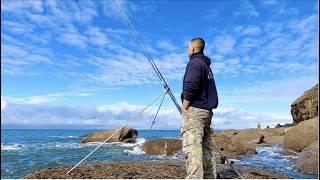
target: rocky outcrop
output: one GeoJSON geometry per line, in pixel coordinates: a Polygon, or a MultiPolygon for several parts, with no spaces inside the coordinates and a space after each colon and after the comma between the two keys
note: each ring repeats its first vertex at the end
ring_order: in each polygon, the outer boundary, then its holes
{"type": "Polygon", "coordinates": [[[270,128],[263,128],[265,129],[259,128],[251,128],[239,130],[231,129],[226,130],[217,132],[213,132],[215,136],[225,136],[231,138],[233,142],[239,143],[243,145],[252,146],[259,144],[282,144],[283,142],[284,137],[285,133],[289,128],[288,127],[284,128],[272,128],[268,127],[270,128]]]}
{"type": "Polygon", "coordinates": [[[156,140],[150,140],[143,144],[142,149],[146,154],[153,155],[172,155],[176,153],[182,149],[182,140],[178,139],[158,139],[156,140]]]}
{"type": "MultiPolygon", "coordinates": [[[[228,158],[236,158],[236,156],[241,155],[253,155],[257,153],[254,147],[244,144],[240,142],[235,142],[231,139],[233,138],[228,137],[225,135],[217,135],[213,134],[212,137],[213,144],[214,144],[216,148],[217,148],[224,153],[227,157],[228,158]]],[[[221,159],[220,154],[216,153],[216,156],[218,156],[220,160],[221,159]]]]}
{"type": "Polygon", "coordinates": [[[297,169],[303,172],[310,174],[316,174],[320,173],[318,171],[319,165],[318,167],[319,149],[319,145],[318,140],[307,147],[300,153],[298,158],[296,162],[297,165],[297,169]]]}
{"type": "Polygon", "coordinates": [[[287,149],[294,150],[300,152],[305,148],[318,139],[318,135],[319,123],[318,117],[312,119],[304,121],[293,127],[292,127],[286,131],[283,142],[283,147],[287,149]]]}
{"type": "MultiPolygon", "coordinates": [[[[138,131],[134,129],[130,128],[122,128],[122,129],[109,139],[107,142],[121,142],[130,143],[134,143],[136,139],[138,136],[138,131]]],[[[106,130],[108,131],[104,131],[90,134],[85,137],[81,140],[81,143],[96,142],[102,142],[104,141],[112,135],[115,131],[116,130],[106,130]]]]}
{"type": "Polygon", "coordinates": [[[318,116],[318,84],[314,86],[314,87],[307,91],[301,96],[292,103],[291,108],[291,112],[293,119],[294,122],[299,123],[301,122],[315,117],[318,116]]]}
{"type": "Polygon", "coordinates": [[[268,128],[264,129],[261,129],[261,132],[264,137],[263,142],[263,143],[270,144],[282,144],[283,142],[284,137],[286,129],[287,128],[268,128]]]}
{"type": "MultiPolygon", "coordinates": [[[[71,173],[67,174],[65,173],[72,168],[68,166],[44,169],[30,174],[21,178],[26,179],[96,179],[184,179],[186,175],[185,165],[183,161],[121,161],[119,162],[105,163],[87,164],[83,164],[74,169],[71,173]]],[[[288,179],[289,177],[273,172],[269,171],[259,168],[250,168],[235,166],[235,167],[245,179],[288,179]]],[[[229,166],[225,165],[217,165],[217,171],[219,178],[228,179],[232,179],[239,178],[229,166]]]]}
{"type": "Polygon", "coordinates": [[[238,143],[249,145],[260,144],[264,142],[264,138],[263,134],[262,134],[260,129],[252,128],[247,128],[249,129],[245,129],[237,131],[237,132],[238,133],[231,137],[234,142],[240,142],[238,143]]]}

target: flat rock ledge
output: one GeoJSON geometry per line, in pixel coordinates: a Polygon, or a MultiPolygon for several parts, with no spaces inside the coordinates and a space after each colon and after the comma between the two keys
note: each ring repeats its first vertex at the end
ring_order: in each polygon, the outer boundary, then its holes
{"type": "MultiPolygon", "coordinates": [[[[186,174],[185,170],[184,161],[176,161],[170,160],[168,161],[123,161],[103,163],[85,164],[79,166],[73,170],[70,174],[66,175],[66,172],[72,167],[67,166],[52,168],[48,168],[34,172],[22,178],[25,179],[66,179],[64,178],[73,179],[141,179],[184,179],[186,174]]],[[[244,178],[249,179],[289,179],[289,177],[273,172],[265,170],[258,168],[251,168],[235,166],[237,170],[241,173],[244,178]]],[[[217,164],[217,171],[220,178],[227,179],[234,178],[239,178],[231,169],[228,165],[217,164]]]]}

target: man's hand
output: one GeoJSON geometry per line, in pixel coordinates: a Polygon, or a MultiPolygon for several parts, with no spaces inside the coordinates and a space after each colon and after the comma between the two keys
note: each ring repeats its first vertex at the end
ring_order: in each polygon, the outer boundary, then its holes
{"type": "Polygon", "coordinates": [[[187,111],[191,103],[189,103],[191,102],[185,99],[183,100],[182,109],[183,111],[187,111]]]}

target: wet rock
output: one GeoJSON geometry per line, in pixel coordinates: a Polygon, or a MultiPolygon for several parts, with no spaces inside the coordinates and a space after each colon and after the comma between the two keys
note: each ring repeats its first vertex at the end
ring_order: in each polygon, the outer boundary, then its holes
{"type": "MultiPolygon", "coordinates": [[[[49,168],[34,172],[22,178],[27,179],[57,179],[55,178],[63,179],[67,178],[69,179],[73,178],[82,179],[184,179],[186,175],[185,166],[184,161],[121,161],[119,162],[101,163],[89,164],[85,164],[81,165],[74,169],[71,173],[67,175],[66,172],[72,167],[66,166],[53,168],[49,168]]],[[[248,168],[236,166],[235,167],[245,179],[288,179],[288,177],[277,173],[258,168],[248,168]]],[[[235,173],[229,166],[225,165],[217,165],[217,172],[220,178],[228,179],[233,178],[239,178],[235,173]]]]}
{"type": "Polygon", "coordinates": [[[294,122],[299,123],[301,122],[315,117],[318,116],[318,84],[307,91],[301,96],[292,103],[291,108],[291,112],[293,119],[294,122]]]}
{"type": "Polygon", "coordinates": [[[319,123],[318,117],[314,118],[306,121],[304,121],[293,127],[292,127],[285,132],[285,134],[283,142],[283,147],[287,149],[294,150],[300,152],[305,148],[318,139],[318,135],[319,123]]]}
{"type": "Polygon", "coordinates": [[[176,153],[182,149],[182,140],[178,139],[158,139],[156,140],[150,140],[143,144],[142,149],[146,154],[153,155],[172,155],[176,153]]]}
{"type": "MultiPolygon", "coordinates": [[[[138,136],[138,131],[134,129],[130,128],[123,128],[118,132],[106,142],[121,142],[130,143],[134,143],[136,139],[138,136]]],[[[81,143],[96,142],[102,142],[104,141],[112,135],[116,130],[105,130],[107,131],[98,132],[89,134],[81,140],[81,143]]]]}
{"type": "Polygon", "coordinates": [[[307,147],[300,153],[297,162],[296,160],[297,168],[297,169],[303,172],[310,174],[318,174],[318,170],[319,166],[318,167],[319,159],[318,161],[319,155],[319,145],[318,140],[307,147]]]}

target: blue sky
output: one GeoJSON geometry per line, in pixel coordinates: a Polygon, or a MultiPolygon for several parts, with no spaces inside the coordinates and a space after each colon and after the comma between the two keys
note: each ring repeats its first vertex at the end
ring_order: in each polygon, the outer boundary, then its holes
{"type": "MultiPolygon", "coordinates": [[[[31,0],[23,1],[1,0],[1,107],[2,127],[43,128],[113,128],[121,125],[125,120],[138,111],[152,99],[162,93],[162,86],[143,54],[131,35],[120,14],[124,12],[128,14],[159,68],[168,82],[175,96],[179,99],[184,71],[188,62],[187,49],[188,41],[194,37],[203,37],[206,41],[205,54],[211,58],[220,101],[219,107],[214,112],[212,127],[218,129],[255,127],[259,121],[262,127],[291,122],[290,104],[305,91],[315,85],[318,81],[318,1],[313,0],[301,1],[279,1],[275,0],[255,1],[134,1],[112,0],[98,1],[53,1],[31,0]]],[[[167,96],[155,125],[155,129],[179,129],[181,125],[181,117],[167,96]]],[[[159,101],[139,119],[129,124],[129,128],[148,129],[159,101]]]]}

